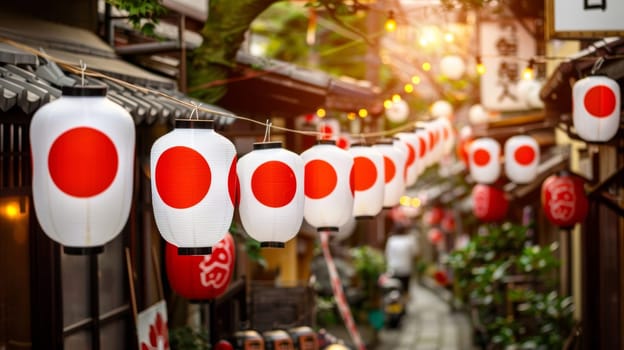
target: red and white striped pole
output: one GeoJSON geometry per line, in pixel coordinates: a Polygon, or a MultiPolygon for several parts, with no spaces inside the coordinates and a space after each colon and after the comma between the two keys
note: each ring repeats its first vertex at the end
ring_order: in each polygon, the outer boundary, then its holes
{"type": "Polygon", "coordinates": [[[355,345],[358,350],[367,350],[362,340],[354,321],[348,304],[346,300],[342,286],[329,246],[329,242],[330,232],[326,231],[321,231],[320,234],[321,245],[323,253],[328,269],[333,292],[340,313],[345,323],[345,325],[355,345]]]}

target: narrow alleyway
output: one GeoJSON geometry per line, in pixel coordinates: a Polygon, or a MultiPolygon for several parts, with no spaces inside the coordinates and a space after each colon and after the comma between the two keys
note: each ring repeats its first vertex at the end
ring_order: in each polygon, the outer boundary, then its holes
{"type": "Polygon", "coordinates": [[[406,314],[399,329],[385,329],[380,332],[378,345],[372,350],[469,350],[476,349],[472,344],[472,331],[467,315],[452,310],[448,303],[435,294],[434,290],[424,287],[413,280],[410,289],[411,297],[406,314]]]}

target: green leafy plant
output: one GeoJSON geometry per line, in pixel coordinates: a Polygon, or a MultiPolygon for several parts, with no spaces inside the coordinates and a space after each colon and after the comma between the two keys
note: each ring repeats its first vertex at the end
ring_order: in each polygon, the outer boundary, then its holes
{"type": "Polygon", "coordinates": [[[209,336],[207,331],[203,329],[195,330],[188,326],[182,326],[170,330],[169,335],[170,345],[172,350],[207,350],[211,349],[209,336]]]}
{"type": "Polygon", "coordinates": [[[488,349],[503,349],[509,346],[516,346],[520,349],[558,349],[562,347],[565,338],[573,328],[573,305],[570,297],[559,295],[552,290],[557,284],[555,270],[560,264],[554,253],[558,247],[556,243],[545,247],[530,244],[526,234],[528,227],[509,223],[488,226],[487,234],[475,236],[468,245],[451,253],[448,257],[448,262],[454,271],[457,298],[466,305],[470,306],[475,312],[483,343],[488,345],[488,349]]]}
{"type": "Polygon", "coordinates": [[[119,9],[127,12],[128,20],[133,26],[135,29],[140,30],[143,34],[154,37],[155,35],[154,29],[159,22],[159,18],[166,13],[166,9],[161,4],[159,0],[107,0],[108,3],[118,8],[119,9]]]}

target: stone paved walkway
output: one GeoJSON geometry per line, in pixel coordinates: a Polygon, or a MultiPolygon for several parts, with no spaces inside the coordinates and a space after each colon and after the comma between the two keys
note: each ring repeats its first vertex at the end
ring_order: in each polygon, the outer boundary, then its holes
{"type": "Polygon", "coordinates": [[[385,329],[380,332],[378,345],[372,350],[470,350],[477,349],[472,346],[472,332],[468,317],[464,314],[459,312],[453,312],[447,302],[441,299],[432,289],[426,288],[413,281],[410,290],[411,297],[406,314],[399,329],[395,330],[385,329]]]}

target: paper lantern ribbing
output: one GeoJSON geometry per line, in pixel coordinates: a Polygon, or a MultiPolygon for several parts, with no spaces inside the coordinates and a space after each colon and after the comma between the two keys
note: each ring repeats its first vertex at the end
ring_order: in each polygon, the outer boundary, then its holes
{"type": "Polygon", "coordinates": [[[223,239],[216,244],[213,248],[212,254],[208,255],[179,255],[177,247],[166,242],[165,255],[166,271],[168,280],[171,287],[176,293],[185,298],[195,302],[206,301],[220,297],[227,289],[234,271],[235,259],[235,243],[231,234],[227,233],[223,239]]]}
{"type": "Polygon", "coordinates": [[[588,209],[588,201],[584,189],[583,180],[566,172],[559,175],[551,175],[542,183],[541,192],[541,201],[543,209],[549,221],[556,225],[566,228],[571,227],[585,219],[588,209]]]}
{"type": "Polygon", "coordinates": [[[354,161],[350,153],[336,146],[335,141],[329,140],[319,140],[316,144],[301,154],[304,164],[304,188],[305,194],[304,217],[309,224],[316,227],[318,231],[338,231],[340,226],[347,222],[353,211],[353,197],[354,189],[352,168],[354,161]]]}
{"type": "Polygon", "coordinates": [[[373,148],[377,149],[383,156],[384,160],[384,197],[383,204],[384,208],[390,208],[399,204],[400,198],[404,193],[405,189],[404,173],[404,169],[407,157],[407,153],[403,152],[396,146],[392,140],[384,140],[373,145],[373,148]]]}
{"type": "Polygon", "coordinates": [[[261,247],[284,247],[286,242],[292,238],[298,233],[302,223],[305,197],[304,192],[304,168],[303,161],[299,155],[282,148],[282,142],[266,142],[253,144],[253,150],[240,159],[237,165],[237,172],[240,189],[240,196],[239,211],[242,225],[249,236],[260,242],[261,247]]]}
{"type": "Polygon", "coordinates": [[[135,129],[132,117],[120,106],[106,98],[106,86],[74,86],[62,88],[62,97],[40,108],[33,117],[30,128],[30,137],[33,172],[33,199],[36,216],[44,232],[53,240],[63,245],[66,253],[73,254],[100,253],[103,249],[103,245],[116,237],[124,227],[130,211],[133,188],[135,129]]]}
{"type": "Polygon", "coordinates": [[[572,94],[573,102],[573,123],[578,134],[583,140],[602,142],[607,141],[614,137],[619,128],[620,118],[621,92],[618,84],[615,80],[602,76],[590,76],[577,81],[574,85],[572,94]]]}
{"type": "Polygon", "coordinates": [[[469,170],[472,177],[476,182],[488,184],[495,182],[499,178],[501,170],[500,158],[501,152],[500,146],[498,142],[491,138],[480,138],[471,142],[469,149],[469,170]]]}
{"type": "Polygon", "coordinates": [[[379,151],[372,147],[364,144],[354,144],[349,150],[354,160],[353,171],[354,191],[353,215],[356,219],[367,218],[371,218],[377,215],[383,209],[384,189],[384,163],[383,156],[379,151]]]}
{"type": "Polygon", "coordinates": [[[417,182],[419,168],[417,156],[419,152],[418,145],[419,147],[419,140],[415,133],[400,132],[395,135],[395,136],[405,143],[407,150],[407,154],[405,168],[405,185],[408,187],[413,185],[417,182]]]}
{"type": "Polygon", "coordinates": [[[540,153],[539,146],[534,138],[524,135],[518,135],[510,138],[505,142],[504,151],[505,163],[504,161],[505,172],[508,178],[514,183],[525,184],[534,180],[537,175],[537,170],[540,160],[540,153]]]}
{"type": "Polygon", "coordinates": [[[153,208],[156,224],[163,238],[168,242],[177,246],[180,254],[197,255],[209,254],[212,246],[221,240],[228,231],[233,217],[236,192],[236,149],[230,141],[213,130],[212,120],[175,120],[175,129],[164,135],[154,142],[151,151],[151,183],[153,208]]]}

